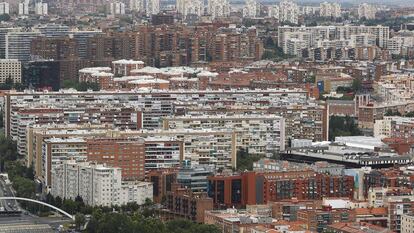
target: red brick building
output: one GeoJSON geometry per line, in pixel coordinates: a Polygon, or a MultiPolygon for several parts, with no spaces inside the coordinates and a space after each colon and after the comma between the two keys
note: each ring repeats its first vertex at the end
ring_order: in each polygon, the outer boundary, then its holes
{"type": "Polygon", "coordinates": [[[145,163],[145,146],[143,138],[95,138],[87,140],[87,159],[90,161],[95,161],[100,163],[104,163],[110,166],[118,167],[122,168],[122,178],[126,180],[144,180],[145,176],[145,171],[144,167],[145,163]]]}

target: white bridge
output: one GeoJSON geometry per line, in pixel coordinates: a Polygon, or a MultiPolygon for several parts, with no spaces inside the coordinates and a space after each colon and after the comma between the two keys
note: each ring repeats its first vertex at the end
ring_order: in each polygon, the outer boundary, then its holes
{"type": "Polygon", "coordinates": [[[47,203],[36,200],[26,198],[16,197],[0,197],[0,201],[3,200],[17,200],[31,202],[43,205],[51,208],[59,212],[64,215],[73,220],[75,220],[75,217],[72,215],[68,213],[61,209],[47,203]]]}

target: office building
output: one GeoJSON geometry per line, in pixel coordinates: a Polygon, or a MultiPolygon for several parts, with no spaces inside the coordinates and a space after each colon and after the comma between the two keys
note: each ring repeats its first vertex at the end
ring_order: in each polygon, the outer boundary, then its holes
{"type": "Polygon", "coordinates": [[[39,31],[33,31],[31,32],[8,32],[6,35],[6,40],[5,55],[6,59],[16,59],[23,63],[27,63],[30,59],[31,55],[31,41],[36,38],[42,35],[39,31]]]}
{"type": "Polygon", "coordinates": [[[197,165],[191,166],[191,161],[184,161],[184,165],[178,170],[177,177],[177,183],[181,185],[182,187],[190,190],[194,193],[198,193],[207,192],[208,186],[208,181],[207,177],[214,174],[214,167],[208,166],[197,165]]]}
{"type": "Polygon", "coordinates": [[[4,83],[9,79],[14,83],[21,83],[22,81],[22,67],[21,62],[16,59],[0,59],[0,83],[4,83]]]}

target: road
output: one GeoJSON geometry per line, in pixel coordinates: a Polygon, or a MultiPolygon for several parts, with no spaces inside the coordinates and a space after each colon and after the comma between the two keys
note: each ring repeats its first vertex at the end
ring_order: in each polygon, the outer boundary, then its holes
{"type": "MultiPolygon", "coordinates": [[[[6,211],[17,211],[21,209],[17,201],[13,200],[2,200],[4,201],[0,201],[0,205],[5,208],[6,211]]],[[[11,185],[7,185],[3,179],[4,178],[0,177],[0,196],[14,196],[14,194],[11,185]]]]}
{"type": "MultiPolygon", "coordinates": [[[[9,216],[11,217],[1,216],[0,219],[0,229],[2,224],[46,224],[50,225],[53,229],[57,229],[59,226],[72,221],[66,217],[40,217],[33,215],[22,209],[17,201],[13,200],[0,200],[0,205],[4,207],[6,211],[22,211],[22,214],[19,216],[9,216]]],[[[14,192],[11,186],[6,184],[2,177],[0,180],[0,196],[14,196],[14,192]]]]}

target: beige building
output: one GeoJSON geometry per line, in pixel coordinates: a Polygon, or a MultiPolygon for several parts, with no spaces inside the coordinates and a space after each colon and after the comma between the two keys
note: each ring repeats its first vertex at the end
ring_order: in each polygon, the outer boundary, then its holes
{"type": "Polygon", "coordinates": [[[7,79],[8,78],[12,79],[14,83],[21,83],[22,73],[22,71],[21,62],[16,59],[0,59],[0,83],[5,83],[7,79]]]}

